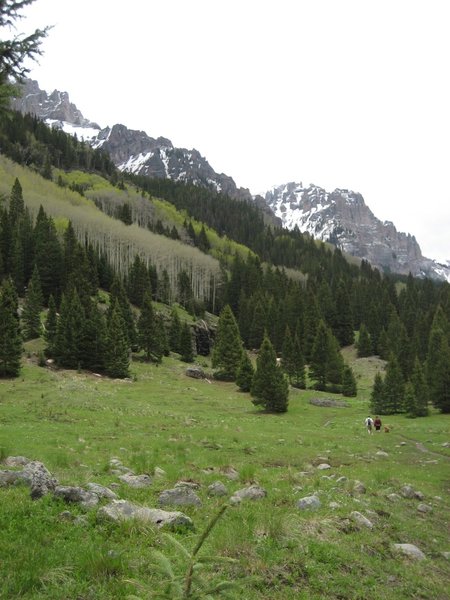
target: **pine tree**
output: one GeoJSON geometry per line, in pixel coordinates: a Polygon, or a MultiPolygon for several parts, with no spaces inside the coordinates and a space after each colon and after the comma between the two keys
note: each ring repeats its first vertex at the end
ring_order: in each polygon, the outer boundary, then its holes
{"type": "Polygon", "coordinates": [[[22,316],[23,324],[23,331],[24,339],[28,340],[36,338],[40,336],[42,331],[42,325],[40,317],[40,313],[43,303],[43,296],[40,282],[39,273],[36,266],[35,268],[26,293],[22,316]]]}
{"type": "Polygon", "coordinates": [[[254,374],[254,369],[250,359],[246,351],[242,352],[242,358],[237,371],[236,382],[237,385],[242,392],[248,392],[250,391],[254,374]]]}
{"type": "Polygon", "coordinates": [[[266,316],[266,312],[262,300],[260,299],[255,303],[249,334],[249,347],[253,349],[259,348],[262,343],[265,334],[266,316]]]}
{"type": "Polygon", "coordinates": [[[250,392],[252,397],[253,404],[262,407],[269,412],[275,412],[277,413],[286,412],[288,407],[288,383],[283,374],[282,370],[277,366],[276,355],[273,347],[268,337],[265,337],[258,354],[256,370],[253,378],[250,392]]]}
{"type": "Polygon", "coordinates": [[[416,358],[413,372],[411,378],[411,382],[413,387],[416,400],[416,416],[426,416],[429,414],[428,401],[429,393],[424,371],[419,360],[416,358]]]}
{"type": "Polygon", "coordinates": [[[180,337],[180,359],[184,362],[192,362],[194,359],[191,330],[191,329],[185,320],[181,328],[180,337]]]}
{"type": "Polygon", "coordinates": [[[39,210],[33,235],[35,254],[35,263],[38,269],[45,302],[46,304],[51,293],[55,299],[59,298],[62,283],[63,261],[62,253],[53,219],[48,218],[41,205],[39,210]]]}
{"type": "Polygon", "coordinates": [[[403,411],[404,390],[405,386],[403,376],[398,362],[395,356],[392,354],[386,368],[386,373],[384,381],[384,386],[385,414],[395,414],[403,411]]]}
{"type": "Polygon", "coordinates": [[[82,357],[81,343],[85,318],[85,313],[77,292],[75,288],[71,288],[63,296],[61,301],[60,314],[57,325],[54,347],[55,360],[61,366],[71,369],[77,369],[81,367],[82,357]]]}
{"type": "Polygon", "coordinates": [[[350,397],[357,397],[357,386],[355,377],[353,371],[349,365],[345,365],[343,370],[342,381],[342,392],[343,396],[350,397]]]}
{"type": "Polygon", "coordinates": [[[181,326],[181,322],[178,313],[174,305],[171,311],[170,319],[169,334],[169,347],[171,351],[178,353],[180,352],[180,344],[181,326]]]}
{"type": "Polygon", "coordinates": [[[130,351],[128,337],[127,325],[122,315],[122,311],[117,298],[114,303],[109,321],[107,327],[107,342],[106,365],[106,372],[110,377],[117,378],[125,378],[129,376],[130,356],[130,351]]]}
{"type": "Polygon", "coordinates": [[[294,342],[290,331],[289,326],[287,326],[285,332],[283,347],[282,351],[281,364],[283,370],[288,377],[288,379],[291,384],[296,372],[296,355],[294,342]]]}
{"type": "Polygon", "coordinates": [[[341,347],[352,344],[354,340],[353,319],[350,300],[347,288],[344,281],[340,280],[336,293],[336,312],[332,326],[333,332],[341,347]]]}
{"type": "Polygon", "coordinates": [[[294,373],[293,386],[300,389],[306,389],[306,381],[305,364],[304,357],[301,345],[299,339],[298,335],[296,333],[294,340],[294,356],[295,360],[294,367],[294,373]]]}
{"type": "Polygon", "coordinates": [[[147,291],[144,296],[143,304],[140,316],[137,325],[139,346],[144,350],[147,361],[154,360],[158,363],[161,362],[164,351],[164,340],[162,336],[164,330],[161,330],[160,323],[157,319],[154,313],[150,292],[147,291]]]}
{"type": "Polygon", "coordinates": [[[5,279],[0,288],[0,378],[9,377],[18,377],[21,366],[22,340],[19,325],[17,296],[13,285],[11,279],[5,279]]]}
{"type": "Polygon", "coordinates": [[[89,300],[85,308],[85,318],[83,322],[82,330],[79,343],[79,358],[81,367],[97,373],[105,371],[105,358],[108,352],[107,341],[107,334],[105,317],[98,309],[94,301],[89,300]]]}
{"type": "Polygon", "coordinates": [[[370,407],[371,411],[375,414],[386,414],[385,406],[384,393],[384,382],[381,374],[378,370],[375,377],[370,399],[370,407]]]}
{"type": "Polygon", "coordinates": [[[433,405],[442,413],[446,414],[450,414],[450,346],[448,340],[444,338],[441,341],[439,356],[434,368],[433,375],[430,387],[430,394],[433,405]]]}
{"type": "Polygon", "coordinates": [[[116,277],[115,277],[112,283],[110,293],[110,307],[107,314],[107,320],[110,321],[116,300],[117,300],[125,326],[125,331],[128,341],[128,347],[133,348],[137,342],[137,336],[135,322],[131,306],[126,293],[122,282],[116,277]]]}
{"type": "Polygon", "coordinates": [[[367,328],[363,322],[360,327],[358,339],[356,346],[357,346],[357,354],[358,358],[367,357],[373,355],[372,349],[372,345],[369,332],[368,332],[367,328]]]}
{"type": "Polygon", "coordinates": [[[47,315],[44,326],[44,338],[47,344],[45,351],[46,356],[53,357],[55,352],[55,344],[57,329],[57,314],[56,305],[54,300],[53,295],[50,295],[48,305],[48,310],[47,315]]]}
{"type": "Polygon", "coordinates": [[[12,227],[13,227],[24,213],[24,203],[22,187],[18,179],[16,177],[11,191],[10,200],[9,216],[12,227]]]}
{"type": "Polygon", "coordinates": [[[413,385],[409,382],[405,385],[404,402],[404,408],[407,417],[412,418],[416,418],[418,409],[417,403],[417,399],[415,393],[413,385]]]}
{"type": "Polygon", "coordinates": [[[215,374],[215,378],[230,381],[235,381],[237,372],[242,357],[243,349],[238,326],[233,313],[229,305],[226,305],[220,314],[215,342],[212,354],[212,367],[219,370],[215,374]]]}

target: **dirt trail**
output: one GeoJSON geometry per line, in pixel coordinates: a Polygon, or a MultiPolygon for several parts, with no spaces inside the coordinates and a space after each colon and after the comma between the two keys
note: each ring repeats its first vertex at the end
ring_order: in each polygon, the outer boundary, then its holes
{"type": "Polygon", "coordinates": [[[450,460],[450,456],[447,455],[442,453],[431,450],[427,448],[420,442],[411,438],[409,438],[403,435],[399,435],[406,441],[413,442],[418,450],[423,453],[427,453],[431,455],[435,456],[448,460],[450,460]]]}

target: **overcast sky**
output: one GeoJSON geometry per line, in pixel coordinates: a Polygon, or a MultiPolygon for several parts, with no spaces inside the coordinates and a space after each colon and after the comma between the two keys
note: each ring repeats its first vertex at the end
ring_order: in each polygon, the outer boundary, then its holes
{"type": "Polygon", "coordinates": [[[66,91],[84,116],[104,126],[118,123],[147,132],[151,137],[168,136],[176,147],[197,148],[216,171],[232,176],[237,184],[259,194],[288,181],[317,184],[331,191],[337,187],[359,191],[378,219],[393,221],[397,229],[415,235],[426,257],[450,260],[450,187],[448,182],[450,129],[449,32],[450,1],[446,0],[124,0],[37,0],[22,13],[28,17],[19,23],[20,32],[54,24],[42,47],[44,54],[29,74],[47,91],[66,91]]]}

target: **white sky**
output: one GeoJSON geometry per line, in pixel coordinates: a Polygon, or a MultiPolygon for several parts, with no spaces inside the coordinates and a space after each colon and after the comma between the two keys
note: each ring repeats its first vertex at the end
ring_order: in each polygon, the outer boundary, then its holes
{"type": "Polygon", "coordinates": [[[426,257],[450,260],[450,187],[448,182],[450,129],[449,30],[450,4],[449,0],[126,0],[37,0],[22,13],[27,17],[19,23],[19,31],[55,25],[43,45],[44,54],[30,74],[46,91],[65,90],[84,116],[104,126],[118,123],[147,132],[151,137],[168,136],[175,146],[198,149],[216,171],[232,176],[239,186],[248,187],[252,193],[265,193],[270,187],[292,181],[317,184],[330,191],[337,187],[359,191],[378,219],[393,221],[397,229],[415,235],[426,257]]]}

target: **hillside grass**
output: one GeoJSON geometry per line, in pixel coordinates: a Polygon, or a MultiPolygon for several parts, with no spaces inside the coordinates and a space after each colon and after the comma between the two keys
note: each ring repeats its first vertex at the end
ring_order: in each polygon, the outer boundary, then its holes
{"type": "MultiPolygon", "coordinates": [[[[27,342],[27,355],[20,378],[0,381],[0,458],[18,454],[43,462],[63,485],[83,485],[93,481],[109,486],[119,480],[109,472],[109,459],[117,457],[135,472],[152,474],[157,466],[167,474],[144,491],[120,485],[119,497],[150,507],[157,507],[159,493],[183,479],[199,483],[203,507],[181,509],[194,520],[195,530],[174,533],[177,540],[191,551],[206,525],[225,501],[207,496],[207,485],[221,479],[231,493],[254,482],[267,489],[267,498],[230,507],[206,541],[201,553],[235,559],[233,563],[206,567],[203,577],[213,582],[228,578],[242,585],[233,598],[282,600],[332,598],[361,599],[448,598],[449,562],[440,553],[450,550],[448,535],[450,509],[448,501],[450,450],[441,445],[450,439],[450,418],[434,413],[428,418],[411,420],[400,416],[388,417],[391,433],[368,436],[362,423],[368,410],[368,391],[363,388],[358,398],[348,400],[349,408],[323,408],[309,404],[311,397],[330,397],[320,392],[291,390],[288,413],[274,416],[256,410],[247,394],[239,393],[235,384],[191,379],[185,376],[186,365],[170,356],[159,366],[133,361],[131,380],[110,380],[87,373],[39,368],[35,363],[40,341],[27,342]],[[418,500],[387,501],[386,496],[407,483],[420,490],[433,510],[424,516],[417,511],[418,500]],[[392,543],[414,543],[428,556],[426,561],[416,562],[393,553],[392,543]],[[323,506],[316,512],[303,512],[296,508],[297,499],[317,492],[323,506]],[[375,523],[372,531],[356,527],[349,514],[357,509],[375,523]],[[232,467],[238,472],[238,481],[229,481],[219,470],[232,467]],[[363,482],[368,493],[358,496],[352,492],[355,479],[363,482]],[[324,461],[332,466],[327,472],[316,469],[324,461]],[[340,503],[334,510],[328,506],[331,501],[340,503]],[[376,456],[381,449],[389,456],[376,456]],[[335,482],[342,475],[347,481],[335,482]]],[[[1,533],[0,598],[54,599],[69,598],[152,598],[163,589],[164,578],[153,565],[153,549],[161,550],[182,576],[185,568],[173,547],[165,545],[161,531],[137,523],[116,525],[98,522],[96,512],[66,505],[50,496],[33,502],[26,487],[0,488],[0,527],[1,533]],[[86,518],[79,524],[59,518],[61,511],[68,510],[86,518]]],[[[366,359],[351,362],[362,383],[373,376],[366,359]]]]}

